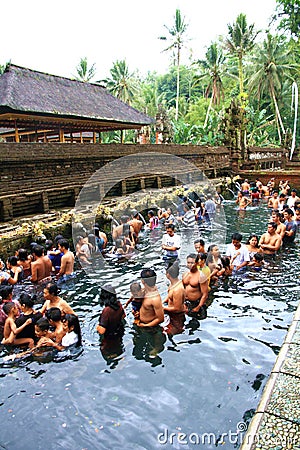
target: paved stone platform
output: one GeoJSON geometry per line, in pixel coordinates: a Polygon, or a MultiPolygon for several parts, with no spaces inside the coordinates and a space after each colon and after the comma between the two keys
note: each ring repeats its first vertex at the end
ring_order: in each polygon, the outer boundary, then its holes
{"type": "Polygon", "coordinates": [[[295,314],[268,381],[263,392],[261,400],[242,443],[240,450],[276,450],[293,449],[300,450],[300,303],[295,314]]]}

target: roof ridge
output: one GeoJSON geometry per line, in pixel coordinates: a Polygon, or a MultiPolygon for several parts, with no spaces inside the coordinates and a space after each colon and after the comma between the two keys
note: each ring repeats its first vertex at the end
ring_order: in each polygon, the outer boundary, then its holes
{"type": "Polygon", "coordinates": [[[92,82],[86,82],[79,80],[75,78],[69,78],[65,76],[62,76],[49,73],[38,70],[33,69],[15,64],[9,62],[5,68],[5,72],[8,72],[11,67],[19,69],[28,71],[34,74],[35,73],[48,76],[66,80],[83,84],[89,83],[90,85],[94,85],[101,88],[106,89],[104,86],[96,82],[90,83],[92,82]]]}

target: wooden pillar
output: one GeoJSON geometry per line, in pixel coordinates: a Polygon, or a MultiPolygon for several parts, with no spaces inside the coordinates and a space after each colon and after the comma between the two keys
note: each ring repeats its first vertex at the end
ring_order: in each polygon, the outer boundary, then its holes
{"type": "Polygon", "coordinates": [[[96,133],[97,132],[93,131],[93,143],[95,144],[97,141],[96,137],[96,133]]]}
{"type": "Polygon", "coordinates": [[[126,180],[122,180],[122,195],[126,195],[126,180]]]}
{"type": "Polygon", "coordinates": [[[160,176],[155,177],[157,178],[157,187],[159,190],[162,186],[161,176],[160,178],[160,176]]]}
{"type": "Polygon", "coordinates": [[[143,177],[141,177],[140,182],[141,189],[145,189],[145,178],[143,177]]]}
{"type": "Polygon", "coordinates": [[[49,211],[49,204],[48,193],[44,191],[43,193],[42,191],[42,199],[41,197],[42,202],[43,212],[46,213],[49,211]]]}
{"type": "Polygon", "coordinates": [[[15,119],[15,142],[18,142],[19,144],[20,140],[17,126],[17,122],[15,119]]]}
{"type": "Polygon", "coordinates": [[[101,132],[99,132],[98,135],[98,142],[101,143],[102,143],[102,139],[101,132]]]}
{"type": "Polygon", "coordinates": [[[83,139],[82,132],[80,132],[80,143],[83,143],[83,139]]]}
{"type": "Polygon", "coordinates": [[[63,143],[65,142],[64,137],[64,131],[60,126],[59,129],[59,142],[63,143]]]}

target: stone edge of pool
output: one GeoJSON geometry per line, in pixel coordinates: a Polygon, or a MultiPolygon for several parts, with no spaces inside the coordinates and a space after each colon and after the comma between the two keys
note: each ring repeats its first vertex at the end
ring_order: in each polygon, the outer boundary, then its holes
{"type": "Polygon", "coordinates": [[[269,450],[275,450],[300,448],[300,302],[290,326],[267,383],[264,389],[261,399],[254,416],[244,437],[240,450],[254,450],[258,449],[269,450]]]}

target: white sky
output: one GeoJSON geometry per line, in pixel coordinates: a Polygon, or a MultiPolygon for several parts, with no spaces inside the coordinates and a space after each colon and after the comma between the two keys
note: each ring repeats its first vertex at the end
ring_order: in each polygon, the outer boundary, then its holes
{"type": "MultiPolygon", "coordinates": [[[[255,23],[256,28],[266,30],[269,20],[275,10],[276,0],[115,0],[108,1],[100,0],[18,0],[0,2],[1,32],[0,63],[3,64],[10,60],[14,64],[57,75],[68,77],[74,76],[81,57],[87,57],[89,65],[96,63],[96,80],[109,76],[109,71],[116,60],[125,59],[131,72],[139,68],[140,74],[146,74],[148,70],[165,73],[170,63],[169,54],[161,51],[168,46],[165,41],[160,41],[157,37],[169,34],[163,25],[172,26],[177,7],[189,24],[187,35],[190,39],[187,45],[192,50],[194,59],[203,57],[206,47],[220,35],[227,35],[227,23],[233,23],[239,13],[245,13],[249,24],[255,23]]],[[[189,52],[186,48],[184,57],[188,58],[189,52]]]]}

